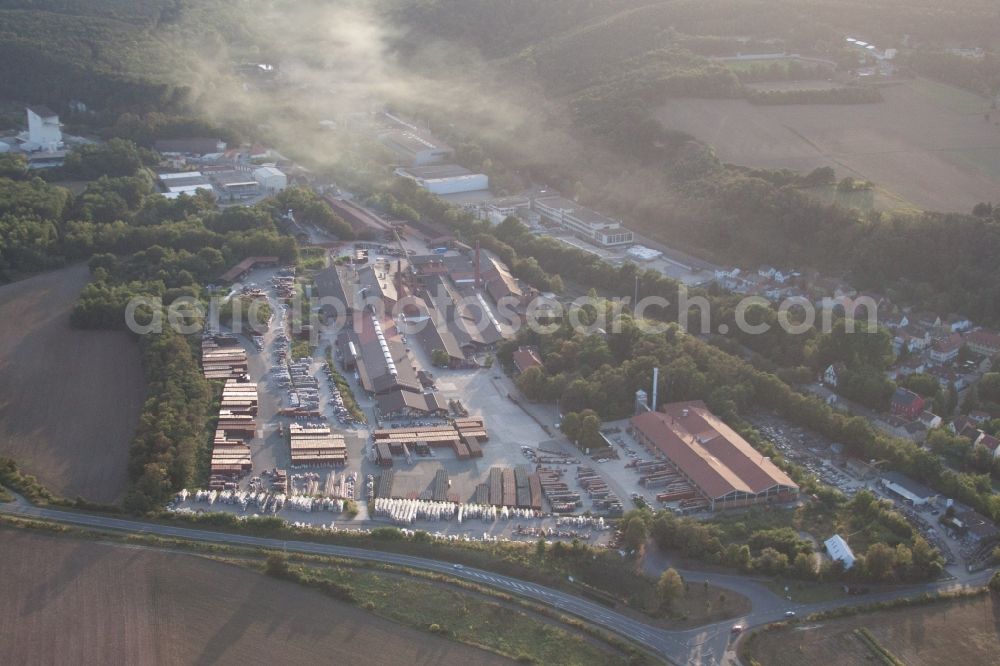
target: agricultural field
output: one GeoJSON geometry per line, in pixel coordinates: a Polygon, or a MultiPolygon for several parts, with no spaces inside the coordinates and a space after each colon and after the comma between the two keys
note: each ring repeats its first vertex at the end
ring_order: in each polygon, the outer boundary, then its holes
{"type": "Polygon", "coordinates": [[[977,202],[994,200],[1000,190],[1000,112],[992,112],[988,121],[989,102],[973,94],[921,78],[881,89],[885,102],[872,104],[757,106],[737,99],[673,99],[655,113],[666,127],[685,131],[712,145],[722,160],[735,164],[767,168],[785,168],[806,172],[820,166],[832,166],[840,179],[847,176],[872,181],[889,192],[878,197],[880,206],[904,207],[904,202],[920,208],[968,213],[977,202]]]}
{"type": "Polygon", "coordinates": [[[917,666],[948,663],[963,664],[992,664],[1000,650],[1000,615],[995,596],[984,595],[974,598],[810,623],[764,632],[750,637],[749,656],[765,666],[846,666],[865,663],[887,663],[877,652],[887,653],[909,666],[917,666]]]}
{"type": "Polygon", "coordinates": [[[120,663],[137,664],[356,663],[434,665],[491,664],[511,663],[496,655],[393,623],[362,610],[328,598],[316,591],[232,565],[185,554],[29,533],[0,527],[0,561],[4,562],[4,603],[0,609],[0,650],[6,663],[120,663]]]}
{"type": "Polygon", "coordinates": [[[0,456],[12,457],[24,472],[36,475],[54,493],[71,498],[80,496],[95,502],[116,502],[126,487],[129,443],[135,430],[144,398],[144,385],[139,347],[125,332],[76,330],[70,327],[69,316],[78,295],[89,278],[88,266],[81,264],[0,287],[0,402],[0,456]]]}

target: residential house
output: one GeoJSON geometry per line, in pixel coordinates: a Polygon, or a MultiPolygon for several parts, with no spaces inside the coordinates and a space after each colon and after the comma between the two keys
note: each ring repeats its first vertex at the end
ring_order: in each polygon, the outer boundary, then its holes
{"type": "Polygon", "coordinates": [[[927,328],[940,329],[942,322],[940,317],[935,313],[928,311],[914,311],[909,314],[910,320],[927,328]]]}
{"type": "Polygon", "coordinates": [[[961,415],[952,419],[948,427],[951,432],[955,434],[961,434],[967,428],[975,428],[977,424],[969,416],[961,415]]]}
{"type": "Polygon", "coordinates": [[[978,329],[969,333],[965,337],[965,342],[969,349],[977,354],[990,358],[1000,355],[1000,335],[990,330],[984,329],[978,329]]]}
{"type": "Polygon", "coordinates": [[[919,414],[923,411],[926,401],[923,397],[910,390],[901,387],[897,389],[892,397],[890,410],[892,414],[898,416],[912,420],[917,418],[919,414]]]}
{"type": "Polygon", "coordinates": [[[765,265],[758,268],[758,274],[779,284],[783,285],[796,275],[794,272],[783,272],[771,266],[765,265]]]}
{"type": "Polygon", "coordinates": [[[935,377],[942,388],[946,388],[950,385],[954,385],[958,391],[964,390],[968,386],[969,382],[968,376],[961,374],[950,368],[939,366],[932,366],[926,370],[926,374],[935,377]]]}
{"type": "Polygon", "coordinates": [[[915,374],[924,373],[926,369],[924,361],[919,356],[910,356],[895,367],[897,377],[906,377],[915,374]]]}
{"type": "Polygon", "coordinates": [[[837,387],[839,379],[846,370],[846,365],[842,362],[839,361],[827,367],[822,376],[822,382],[828,386],[837,387]]]}
{"type": "Polygon", "coordinates": [[[941,417],[929,411],[925,410],[919,415],[918,419],[923,426],[928,430],[931,430],[940,426],[943,421],[941,417]]]}
{"type": "Polygon", "coordinates": [[[954,314],[950,314],[942,324],[943,328],[948,332],[953,333],[958,333],[970,330],[972,327],[972,323],[968,318],[954,314]]]}
{"type": "Polygon", "coordinates": [[[987,412],[980,410],[974,410],[969,412],[968,419],[977,425],[981,425],[992,419],[991,418],[991,415],[987,412]]]}
{"type": "Polygon", "coordinates": [[[966,438],[971,442],[975,443],[983,433],[977,426],[977,424],[967,416],[958,416],[952,420],[948,427],[953,434],[966,438]]]}
{"type": "Polygon", "coordinates": [[[763,295],[767,288],[769,283],[768,279],[758,274],[748,274],[741,285],[736,289],[732,290],[739,294],[749,295],[763,295]]]}
{"type": "Polygon", "coordinates": [[[894,348],[897,353],[901,353],[904,348],[911,352],[921,351],[927,348],[931,343],[932,339],[929,330],[925,327],[918,324],[907,323],[906,325],[897,329],[893,342],[894,348]]]}
{"type": "Polygon", "coordinates": [[[974,445],[978,447],[981,446],[988,450],[993,458],[1000,458],[1000,439],[992,435],[981,432],[979,436],[974,442],[974,445]]]}
{"type": "Polygon", "coordinates": [[[955,360],[958,356],[960,350],[964,343],[962,336],[958,333],[951,333],[945,337],[935,340],[931,347],[930,356],[931,360],[939,364],[949,363],[955,360]]]}

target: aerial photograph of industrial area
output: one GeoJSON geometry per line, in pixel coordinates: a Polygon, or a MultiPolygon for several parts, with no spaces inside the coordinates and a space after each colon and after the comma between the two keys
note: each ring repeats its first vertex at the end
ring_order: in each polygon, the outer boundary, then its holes
{"type": "Polygon", "coordinates": [[[993,0],[277,0],[0,0],[0,664],[284,664],[291,663],[774,666],[997,664],[1000,654],[1000,14],[993,0]]]}

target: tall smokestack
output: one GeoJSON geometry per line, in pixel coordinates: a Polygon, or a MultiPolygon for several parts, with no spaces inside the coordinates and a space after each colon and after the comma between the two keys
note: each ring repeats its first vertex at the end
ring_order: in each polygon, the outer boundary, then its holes
{"type": "Polygon", "coordinates": [[[476,239],[475,246],[475,255],[474,259],[475,271],[475,288],[478,290],[481,286],[481,274],[480,251],[480,241],[476,239]]]}
{"type": "Polygon", "coordinates": [[[655,367],[653,371],[653,377],[651,397],[651,410],[655,412],[658,408],[658,386],[659,368],[655,367]]]}

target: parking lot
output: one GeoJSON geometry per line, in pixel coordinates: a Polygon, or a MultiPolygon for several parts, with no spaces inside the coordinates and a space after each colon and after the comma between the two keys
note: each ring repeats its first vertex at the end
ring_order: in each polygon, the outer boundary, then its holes
{"type": "Polygon", "coordinates": [[[774,415],[759,413],[749,419],[759,432],[777,448],[786,459],[803,467],[814,474],[822,483],[837,488],[846,495],[850,497],[869,484],[855,477],[844,468],[834,464],[833,460],[836,454],[834,443],[826,438],[807,429],[790,424],[774,415]]]}
{"type": "Polygon", "coordinates": [[[759,414],[751,419],[756,428],[780,450],[785,457],[812,472],[824,483],[837,488],[847,496],[852,498],[860,489],[868,489],[881,499],[891,502],[894,506],[929,543],[940,550],[948,566],[964,567],[966,558],[975,551],[975,543],[969,538],[955,536],[937,522],[942,509],[929,505],[915,507],[907,501],[883,487],[877,478],[862,479],[852,474],[846,466],[842,467],[834,463],[834,443],[811,431],[788,423],[774,415],[759,414]]]}

